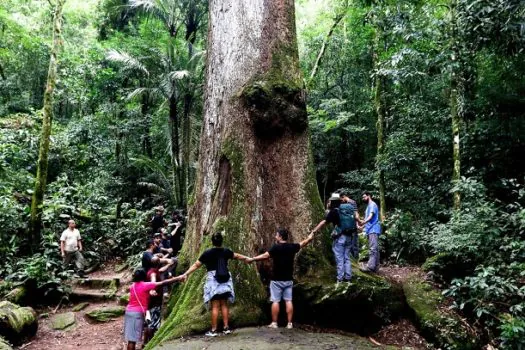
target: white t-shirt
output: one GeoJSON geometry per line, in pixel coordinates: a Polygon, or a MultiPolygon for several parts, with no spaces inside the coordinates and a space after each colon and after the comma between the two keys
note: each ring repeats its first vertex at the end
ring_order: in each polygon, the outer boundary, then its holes
{"type": "Polygon", "coordinates": [[[78,229],[75,229],[71,230],[68,228],[64,230],[62,234],[60,239],[61,241],[65,241],[65,245],[64,250],[68,252],[73,252],[78,250],[78,240],[82,240],[78,229]]]}

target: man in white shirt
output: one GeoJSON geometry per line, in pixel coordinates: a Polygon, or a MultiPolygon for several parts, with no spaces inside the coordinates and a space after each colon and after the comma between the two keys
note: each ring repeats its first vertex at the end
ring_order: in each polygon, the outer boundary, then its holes
{"type": "Polygon", "coordinates": [[[74,262],[79,276],[82,277],[84,276],[84,259],[81,253],[82,249],[81,237],[79,231],[75,228],[76,224],[74,220],[69,220],[67,229],[63,231],[60,239],[61,243],[61,254],[64,260],[64,267],[67,268],[71,262],[74,262]]]}

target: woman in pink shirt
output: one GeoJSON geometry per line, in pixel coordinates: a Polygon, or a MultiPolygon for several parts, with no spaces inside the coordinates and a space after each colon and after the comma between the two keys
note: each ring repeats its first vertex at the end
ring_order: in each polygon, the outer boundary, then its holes
{"type": "Polygon", "coordinates": [[[134,272],[133,281],[134,282],[130,288],[130,296],[128,304],[126,308],[124,322],[124,331],[125,339],[127,342],[127,350],[135,350],[136,344],[142,337],[144,319],[149,303],[150,293],[154,293],[156,287],[176,282],[185,280],[185,276],[182,275],[159,282],[146,282],[146,273],[143,269],[139,269],[134,272]]]}

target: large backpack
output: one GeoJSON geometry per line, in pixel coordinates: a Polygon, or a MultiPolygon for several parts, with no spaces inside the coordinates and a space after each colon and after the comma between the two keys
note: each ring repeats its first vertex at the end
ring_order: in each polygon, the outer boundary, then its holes
{"type": "Polygon", "coordinates": [[[338,226],[338,230],[340,234],[350,235],[357,230],[355,218],[355,214],[356,208],[352,203],[343,203],[339,206],[338,210],[340,222],[338,226]]]}
{"type": "Polygon", "coordinates": [[[226,283],[230,278],[230,274],[228,270],[227,263],[227,262],[224,256],[225,253],[224,248],[219,254],[217,265],[217,268],[215,274],[215,278],[218,283],[226,283]]]}

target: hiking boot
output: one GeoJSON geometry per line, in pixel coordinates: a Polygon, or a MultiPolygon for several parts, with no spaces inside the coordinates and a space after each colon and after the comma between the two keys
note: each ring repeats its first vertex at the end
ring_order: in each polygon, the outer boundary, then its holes
{"type": "Polygon", "coordinates": [[[219,335],[218,334],[216,330],[211,330],[207,332],[206,331],[205,336],[211,337],[215,337],[219,335]]]}
{"type": "Polygon", "coordinates": [[[232,331],[228,328],[230,327],[225,327],[223,330],[223,334],[227,335],[232,333],[232,331]]]}
{"type": "Polygon", "coordinates": [[[288,329],[293,329],[293,324],[290,322],[289,322],[286,327],[288,329]]]}
{"type": "Polygon", "coordinates": [[[278,327],[277,322],[273,322],[271,323],[267,326],[268,328],[277,329],[278,327]]]}

